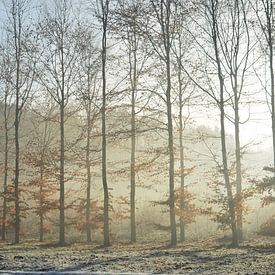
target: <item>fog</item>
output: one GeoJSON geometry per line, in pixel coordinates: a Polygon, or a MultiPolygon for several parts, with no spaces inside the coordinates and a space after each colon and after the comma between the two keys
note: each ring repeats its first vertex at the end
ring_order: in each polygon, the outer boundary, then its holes
{"type": "Polygon", "coordinates": [[[0,270],[13,271],[62,271],[123,272],[227,274],[237,272],[273,272],[275,226],[274,211],[275,140],[275,84],[273,59],[274,43],[273,1],[269,0],[221,0],[185,1],[109,0],[75,1],[61,0],[35,1],[31,0],[9,0],[0,3],[0,221],[0,270]],[[32,257],[36,257],[37,265],[32,264],[32,257]]]}

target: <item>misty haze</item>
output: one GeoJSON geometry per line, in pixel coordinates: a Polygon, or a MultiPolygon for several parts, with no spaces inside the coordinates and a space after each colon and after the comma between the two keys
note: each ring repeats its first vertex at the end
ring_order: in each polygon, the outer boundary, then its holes
{"type": "Polygon", "coordinates": [[[275,78],[274,74],[275,26],[275,3],[271,0],[20,0],[1,0],[0,5],[0,262],[0,274],[28,274],[32,271],[36,274],[93,274],[97,273],[110,274],[156,274],[275,274],[275,78]]]}

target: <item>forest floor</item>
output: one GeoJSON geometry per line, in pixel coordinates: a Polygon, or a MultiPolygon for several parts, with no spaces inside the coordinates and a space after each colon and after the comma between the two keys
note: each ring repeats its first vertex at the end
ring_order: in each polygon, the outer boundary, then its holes
{"type": "Polygon", "coordinates": [[[175,248],[170,248],[163,243],[160,245],[155,243],[121,244],[115,244],[107,248],[93,245],[81,244],[73,244],[61,247],[52,244],[24,243],[15,245],[0,243],[0,274],[11,274],[11,271],[19,271],[23,274],[29,274],[31,270],[37,274],[44,272],[48,274],[56,274],[56,272],[62,272],[62,274],[74,274],[80,272],[81,274],[116,273],[123,274],[127,273],[164,274],[170,273],[187,274],[275,274],[275,238],[255,238],[246,241],[238,248],[232,248],[225,244],[212,240],[201,242],[188,242],[180,244],[175,248]]]}

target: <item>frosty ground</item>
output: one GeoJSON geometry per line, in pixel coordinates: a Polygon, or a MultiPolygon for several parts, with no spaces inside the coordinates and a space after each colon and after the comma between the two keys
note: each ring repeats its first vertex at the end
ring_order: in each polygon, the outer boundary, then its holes
{"type": "Polygon", "coordinates": [[[115,244],[110,247],[106,248],[94,245],[80,244],[73,244],[61,247],[48,243],[40,244],[32,242],[15,245],[0,243],[0,274],[10,274],[9,271],[21,271],[27,274],[31,271],[52,273],[53,275],[56,271],[68,274],[69,272],[96,273],[145,273],[149,274],[168,273],[193,274],[275,274],[275,238],[253,238],[246,241],[238,248],[232,248],[224,243],[218,242],[214,239],[202,242],[187,242],[179,245],[175,248],[168,247],[166,243],[158,244],[154,242],[146,242],[135,244],[115,244]]]}

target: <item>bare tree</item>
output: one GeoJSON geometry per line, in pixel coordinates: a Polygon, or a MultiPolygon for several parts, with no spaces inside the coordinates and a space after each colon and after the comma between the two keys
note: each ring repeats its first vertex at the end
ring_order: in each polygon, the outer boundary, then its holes
{"type": "Polygon", "coordinates": [[[110,0],[97,0],[97,15],[99,19],[101,26],[102,35],[101,42],[101,50],[102,56],[101,54],[102,68],[102,105],[101,109],[102,119],[102,181],[104,193],[104,246],[110,246],[109,225],[109,194],[107,178],[107,146],[106,123],[106,110],[107,90],[106,83],[107,85],[106,72],[107,50],[107,36],[109,19],[110,5],[110,0]]]}
{"type": "MultiPolygon", "coordinates": [[[[247,20],[248,1],[243,0],[239,1],[232,1],[232,4],[224,5],[225,16],[230,18],[228,20],[222,16],[218,23],[219,28],[218,37],[223,62],[222,63],[225,73],[230,79],[229,89],[227,89],[231,100],[231,105],[234,111],[233,120],[228,114],[227,117],[234,125],[235,133],[235,148],[236,170],[236,192],[238,200],[242,200],[242,168],[241,157],[240,126],[242,122],[240,116],[240,106],[243,95],[244,85],[248,74],[249,64],[249,56],[251,48],[250,41],[250,37],[247,20]]],[[[242,239],[243,218],[242,209],[240,206],[237,210],[237,222],[239,239],[242,239]]]]}
{"type": "Polygon", "coordinates": [[[174,184],[175,180],[174,163],[174,145],[172,103],[171,90],[172,92],[171,81],[171,53],[173,33],[174,29],[173,20],[173,10],[175,7],[176,3],[169,0],[162,0],[158,2],[150,1],[149,7],[147,11],[151,17],[147,23],[145,29],[144,34],[149,40],[153,49],[161,61],[165,66],[165,83],[166,81],[165,95],[160,97],[165,102],[166,108],[168,139],[169,168],[169,196],[170,222],[171,244],[174,247],[177,243],[176,224],[175,213],[174,184]]]}
{"type": "Polygon", "coordinates": [[[93,128],[100,114],[99,101],[98,74],[100,70],[100,53],[93,43],[95,37],[88,28],[81,27],[79,30],[78,49],[80,57],[79,68],[78,87],[77,96],[84,111],[84,129],[86,142],[85,151],[85,159],[87,180],[86,195],[86,209],[85,213],[86,223],[86,233],[87,243],[91,242],[91,230],[92,226],[91,221],[91,194],[92,174],[91,169],[93,156],[91,150],[93,128]]]}
{"type": "Polygon", "coordinates": [[[11,88],[12,82],[11,82],[13,70],[11,64],[11,62],[8,45],[5,42],[1,49],[1,71],[0,76],[1,90],[3,93],[0,97],[0,104],[2,104],[1,109],[3,115],[4,141],[4,168],[3,166],[4,171],[3,192],[3,204],[2,221],[1,236],[2,240],[6,240],[6,234],[7,210],[8,212],[7,205],[8,185],[9,163],[9,145],[11,137],[10,136],[10,131],[12,128],[11,122],[12,120],[11,113],[12,115],[12,108],[11,104],[12,100],[12,90],[11,88]]]}
{"type": "Polygon", "coordinates": [[[269,73],[269,77],[268,82],[261,81],[263,88],[266,93],[267,102],[271,116],[272,134],[273,156],[273,165],[274,177],[275,175],[275,92],[274,61],[274,30],[275,26],[274,22],[274,1],[270,0],[257,0],[253,1],[251,0],[252,7],[256,15],[261,32],[260,36],[258,33],[257,37],[260,44],[260,48],[267,58],[267,62],[269,73]]]}
{"type": "MultiPolygon", "coordinates": [[[[207,62],[202,65],[204,69],[202,73],[206,76],[206,83],[201,83],[194,78],[185,67],[185,71],[193,82],[215,102],[219,110],[220,124],[222,165],[219,165],[224,179],[227,196],[228,207],[229,211],[230,225],[232,232],[232,246],[238,246],[238,242],[239,244],[236,220],[236,211],[232,183],[230,180],[229,171],[226,137],[226,129],[225,125],[226,115],[226,107],[228,99],[225,81],[226,83],[226,73],[223,62],[223,52],[220,41],[221,29],[220,23],[223,15],[223,9],[227,6],[226,2],[215,0],[208,0],[198,5],[197,8],[201,17],[198,19],[194,17],[192,19],[199,32],[206,36],[198,37],[190,30],[189,33],[199,47],[202,55],[207,62]],[[217,80],[216,78],[211,75],[217,76],[217,80]]],[[[230,54],[235,55],[233,50],[230,54]]]]}
{"type": "Polygon", "coordinates": [[[20,161],[20,132],[21,118],[25,104],[29,97],[32,89],[35,73],[36,60],[35,56],[36,50],[34,43],[31,43],[31,39],[33,32],[29,25],[25,22],[29,20],[28,24],[30,24],[30,20],[27,16],[29,7],[29,0],[12,0],[8,12],[9,25],[7,30],[10,35],[8,38],[8,42],[10,45],[11,64],[14,68],[11,81],[14,99],[14,130],[15,152],[14,175],[14,189],[15,211],[15,243],[19,243],[20,237],[20,161]]]}
{"type": "MultiPolygon", "coordinates": [[[[183,214],[185,207],[185,202],[184,200],[186,187],[185,180],[186,175],[185,156],[184,131],[189,121],[190,117],[190,113],[189,108],[191,97],[192,97],[193,89],[188,89],[190,85],[190,80],[182,70],[182,60],[184,56],[184,48],[182,44],[183,43],[182,38],[182,31],[178,35],[178,51],[176,55],[175,67],[177,74],[177,79],[178,89],[177,93],[178,97],[177,101],[178,109],[178,116],[176,122],[178,129],[179,133],[178,137],[179,145],[180,161],[179,165],[180,169],[180,188],[181,192],[180,201],[180,209],[183,214]],[[187,113],[184,117],[184,112],[185,114],[187,108],[187,113]]],[[[185,223],[184,218],[180,215],[180,237],[179,239],[181,242],[185,241],[185,223]]]]}
{"type": "Polygon", "coordinates": [[[140,93],[141,86],[140,88],[142,74],[144,73],[146,64],[149,57],[148,46],[141,33],[138,25],[139,19],[142,15],[141,3],[140,0],[130,1],[131,2],[123,1],[119,1],[119,5],[115,13],[115,23],[113,27],[115,33],[119,35],[119,39],[123,41],[123,50],[126,54],[126,62],[129,86],[129,94],[127,93],[130,102],[131,114],[131,129],[129,130],[131,139],[130,176],[130,218],[131,242],[136,242],[136,181],[137,173],[136,168],[137,164],[136,155],[137,148],[136,141],[139,128],[137,124],[137,115],[144,110],[150,101],[150,97],[145,99],[144,90],[140,93]]]}
{"type": "Polygon", "coordinates": [[[74,22],[72,18],[72,6],[70,2],[65,0],[60,1],[54,0],[53,3],[53,10],[46,11],[46,18],[40,23],[41,31],[41,47],[43,50],[40,61],[41,67],[38,72],[39,76],[39,81],[45,89],[57,104],[59,108],[60,150],[59,184],[60,188],[59,207],[60,213],[59,236],[59,241],[61,245],[65,245],[65,160],[65,136],[66,108],[74,91],[75,80],[77,75],[76,68],[76,62],[77,58],[76,49],[76,44],[74,40],[75,29],[74,22]]]}

